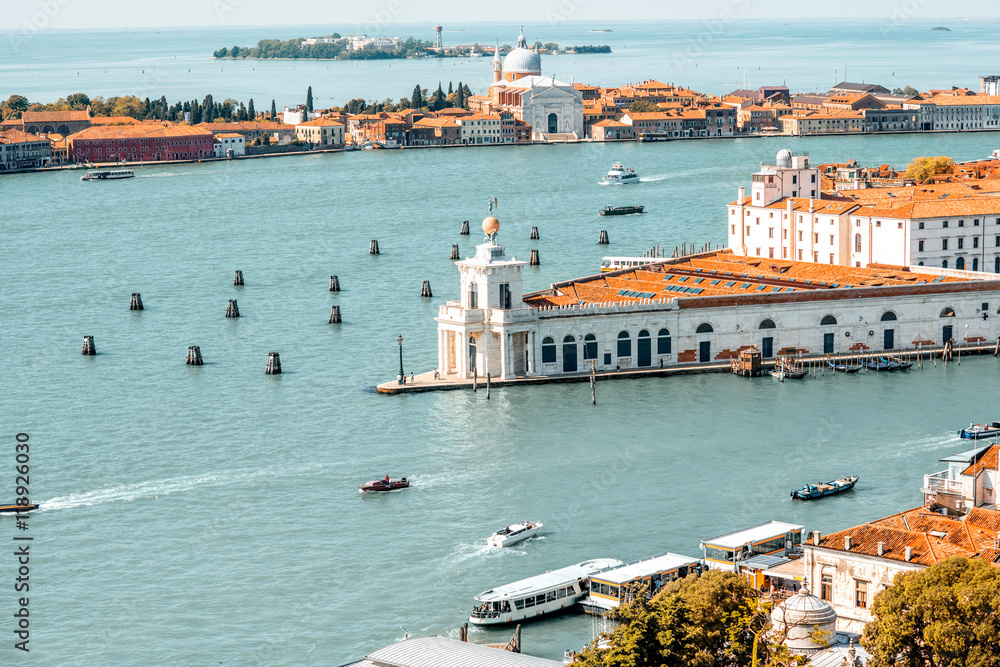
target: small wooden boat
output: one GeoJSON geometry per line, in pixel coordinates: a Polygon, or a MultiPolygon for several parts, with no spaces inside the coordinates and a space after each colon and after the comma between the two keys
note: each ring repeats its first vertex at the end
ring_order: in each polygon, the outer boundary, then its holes
{"type": "Polygon", "coordinates": [[[534,536],[543,525],[541,522],[536,522],[526,521],[519,524],[510,525],[492,534],[487,540],[488,546],[499,547],[503,547],[512,546],[534,536]]]}
{"type": "Polygon", "coordinates": [[[808,500],[815,499],[844,492],[853,489],[858,479],[858,475],[854,475],[825,483],[806,485],[801,489],[791,492],[791,498],[801,500],[808,500]]]}
{"type": "Polygon", "coordinates": [[[864,360],[863,365],[870,370],[881,371],[888,371],[897,370],[889,362],[882,359],[878,359],[876,360],[864,360]]]}
{"type": "Polygon", "coordinates": [[[827,365],[831,368],[836,372],[841,372],[849,374],[857,373],[861,368],[853,366],[849,366],[842,364],[837,364],[832,361],[827,361],[827,365]]]}
{"type": "Polygon", "coordinates": [[[645,206],[631,206],[613,207],[608,205],[598,213],[602,216],[614,216],[634,214],[642,214],[645,206]]]}
{"type": "Polygon", "coordinates": [[[1000,436],[1000,422],[994,421],[984,425],[976,423],[971,424],[968,428],[957,431],[960,438],[973,440],[991,438],[1000,436]]]}
{"type": "Polygon", "coordinates": [[[19,513],[37,509],[40,505],[38,504],[18,505],[0,505],[0,513],[19,513]]]}
{"type": "Polygon", "coordinates": [[[880,358],[879,361],[889,364],[889,370],[906,370],[912,367],[912,363],[908,362],[902,362],[896,359],[892,358],[880,358]]]}
{"type": "Polygon", "coordinates": [[[803,371],[797,370],[779,369],[771,371],[771,375],[780,381],[784,381],[784,379],[803,379],[807,374],[803,371]]]}
{"type": "Polygon", "coordinates": [[[410,485],[406,477],[394,480],[387,476],[384,478],[367,482],[358,488],[363,492],[383,492],[406,488],[410,485]]]}

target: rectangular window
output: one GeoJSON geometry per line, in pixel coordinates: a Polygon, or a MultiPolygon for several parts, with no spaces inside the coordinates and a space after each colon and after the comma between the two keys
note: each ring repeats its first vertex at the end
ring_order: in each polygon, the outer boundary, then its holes
{"type": "MultiPolygon", "coordinates": [[[[731,225],[731,234],[735,234],[735,224],[731,225]]],[[[998,238],[1000,238],[999,236],[998,238]]]]}
{"type": "Polygon", "coordinates": [[[769,229],[769,238],[773,238],[774,236],[774,228],[772,227],[770,228],[769,229]]]}
{"type": "MultiPolygon", "coordinates": [[[[922,240],[918,241],[918,252],[923,252],[924,250],[924,242],[925,241],[922,240]]],[[[998,240],[1000,240],[1000,237],[998,237],[998,240]]]]}
{"type": "Polygon", "coordinates": [[[861,609],[868,609],[868,582],[860,580],[855,580],[855,607],[861,609]]]}
{"type": "Polygon", "coordinates": [[[964,220],[959,220],[958,222],[958,226],[960,227],[964,227],[964,220]]]}
{"type": "Polygon", "coordinates": [[[979,226],[979,219],[975,219],[974,222],[974,226],[979,226]]]}
{"type": "Polygon", "coordinates": [[[918,222],[918,228],[920,229],[924,229],[925,224],[924,222],[920,222],[919,224],[918,222]]]}
{"type": "Polygon", "coordinates": [[[977,237],[973,237],[973,248],[978,248],[979,246],[979,238],[977,237]]]}
{"type": "Polygon", "coordinates": [[[825,601],[832,601],[833,578],[832,573],[824,572],[821,575],[820,598],[825,601]]]}
{"type": "Polygon", "coordinates": [[[775,248],[771,247],[769,249],[769,258],[774,258],[774,249],[775,248]]]}
{"type": "Polygon", "coordinates": [[[814,233],[814,243],[818,243],[819,241],[819,235],[818,233],[814,233]]]}
{"type": "Polygon", "coordinates": [[[957,239],[958,243],[958,249],[963,249],[964,247],[964,238],[959,238],[957,239]]]}
{"type": "Polygon", "coordinates": [[[511,295],[509,285],[508,283],[501,283],[499,286],[499,300],[500,298],[499,307],[501,309],[511,309],[511,295]]]}
{"type": "Polygon", "coordinates": [[[948,228],[949,226],[949,222],[950,221],[947,220],[943,221],[942,226],[944,228],[948,228]]]}
{"type": "Polygon", "coordinates": [[[835,239],[834,235],[830,235],[830,245],[834,245],[835,242],[834,237],[835,239]]]}
{"type": "Polygon", "coordinates": [[[803,241],[803,232],[800,230],[798,233],[798,239],[800,242],[803,241]]]}
{"type": "Polygon", "coordinates": [[[942,250],[948,250],[948,239],[943,239],[942,242],[942,250]]]}

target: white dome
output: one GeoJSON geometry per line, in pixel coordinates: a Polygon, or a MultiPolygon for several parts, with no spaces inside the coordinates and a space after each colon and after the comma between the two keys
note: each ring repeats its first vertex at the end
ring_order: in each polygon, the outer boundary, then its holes
{"type": "Polygon", "coordinates": [[[794,652],[801,654],[810,654],[828,647],[836,639],[836,612],[830,604],[809,593],[807,589],[803,589],[773,609],[771,613],[772,625],[777,633],[788,632],[784,643],[794,652]],[[821,631],[823,636],[814,636],[815,629],[821,631]]]}
{"type": "Polygon", "coordinates": [[[777,154],[776,158],[776,162],[777,166],[781,166],[790,167],[792,158],[792,154],[790,150],[786,149],[781,149],[777,154]]]}
{"type": "Polygon", "coordinates": [[[518,39],[517,46],[504,58],[503,65],[503,73],[528,74],[540,74],[541,70],[540,55],[528,47],[522,31],[518,39]]]}

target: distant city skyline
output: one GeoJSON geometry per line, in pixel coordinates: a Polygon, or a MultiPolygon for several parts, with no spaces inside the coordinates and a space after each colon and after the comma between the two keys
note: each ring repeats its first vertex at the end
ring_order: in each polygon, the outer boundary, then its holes
{"type": "Polygon", "coordinates": [[[640,17],[644,20],[768,19],[869,18],[897,21],[925,20],[960,21],[970,17],[1000,19],[1000,7],[992,0],[844,0],[834,5],[813,5],[791,0],[706,0],[700,3],[660,2],[645,0],[632,4],[626,12],[608,10],[606,4],[588,0],[507,0],[501,7],[453,0],[362,0],[352,3],[298,2],[296,13],[276,12],[273,3],[265,0],[176,0],[170,3],[137,3],[132,0],[30,0],[0,14],[0,30],[27,32],[50,29],[145,28],[281,25],[343,26],[344,30],[369,32],[395,24],[438,22],[442,23],[499,22],[522,21],[528,23],[578,21],[612,22],[640,17]],[[307,22],[286,20],[293,17],[310,17],[307,22]]]}

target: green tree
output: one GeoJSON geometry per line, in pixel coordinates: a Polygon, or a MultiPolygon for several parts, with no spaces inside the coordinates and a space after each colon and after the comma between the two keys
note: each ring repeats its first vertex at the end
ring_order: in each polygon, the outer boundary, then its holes
{"type": "Polygon", "coordinates": [[[253,98],[250,98],[247,109],[248,120],[252,121],[256,121],[256,111],[255,111],[253,98]]]}
{"type": "Polygon", "coordinates": [[[462,108],[467,108],[465,94],[462,82],[460,81],[457,88],[456,93],[456,106],[462,108]]]}
{"type": "Polygon", "coordinates": [[[865,629],[861,644],[872,654],[871,667],[997,667],[1000,663],[1000,570],[983,560],[954,557],[923,570],[901,573],[894,580],[893,585],[875,596],[872,607],[873,620],[865,629]]]}
{"type": "Polygon", "coordinates": [[[545,43],[543,46],[544,49],[550,52],[554,52],[558,50],[559,46],[557,43],[545,43]]]}
{"type": "Polygon", "coordinates": [[[227,47],[223,47],[223,48],[216,51],[212,55],[216,58],[225,58],[229,55],[227,47]]]}
{"type": "Polygon", "coordinates": [[[67,96],[66,101],[72,109],[84,109],[90,105],[91,101],[88,95],[81,93],[76,93],[67,96]]]}
{"type": "Polygon", "coordinates": [[[275,121],[277,117],[276,106],[275,101],[276,100],[272,99],[271,110],[271,121],[275,121]]]}
{"type": "Polygon", "coordinates": [[[645,99],[636,99],[628,106],[628,111],[633,113],[654,112],[659,110],[659,107],[654,103],[645,99]]]}
{"type": "Polygon", "coordinates": [[[424,102],[421,88],[418,83],[415,87],[411,96],[411,108],[416,109],[420,109],[424,106],[424,102]]]}
{"type": "Polygon", "coordinates": [[[940,156],[935,157],[919,157],[914,159],[908,166],[904,174],[905,178],[914,180],[917,183],[928,183],[933,177],[944,174],[953,173],[954,169],[954,162],[950,157],[940,156]]]}
{"type": "Polygon", "coordinates": [[[765,631],[769,628],[768,605],[762,602],[758,592],[742,577],[731,572],[712,570],[700,576],[692,575],[670,583],[650,601],[639,591],[632,603],[618,607],[613,616],[622,624],[602,636],[579,655],[575,664],[584,667],[741,667],[746,666],[775,667],[805,664],[802,658],[794,658],[780,642],[782,638],[770,636],[765,631]],[[598,648],[598,640],[606,640],[608,648],[598,648]]]}
{"type": "Polygon", "coordinates": [[[26,97],[19,95],[12,95],[0,105],[0,117],[4,120],[20,118],[24,111],[28,110],[30,104],[26,97]]]}
{"type": "Polygon", "coordinates": [[[911,86],[908,85],[903,88],[898,87],[893,89],[892,94],[897,95],[901,95],[912,96],[916,95],[920,92],[911,86]]]}
{"type": "Polygon", "coordinates": [[[440,82],[437,90],[433,93],[428,101],[428,106],[432,111],[437,111],[443,108],[446,104],[446,98],[440,82]]]}
{"type": "Polygon", "coordinates": [[[307,92],[306,101],[305,106],[307,111],[312,112],[313,110],[313,94],[311,86],[309,86],[307,92]]]}

